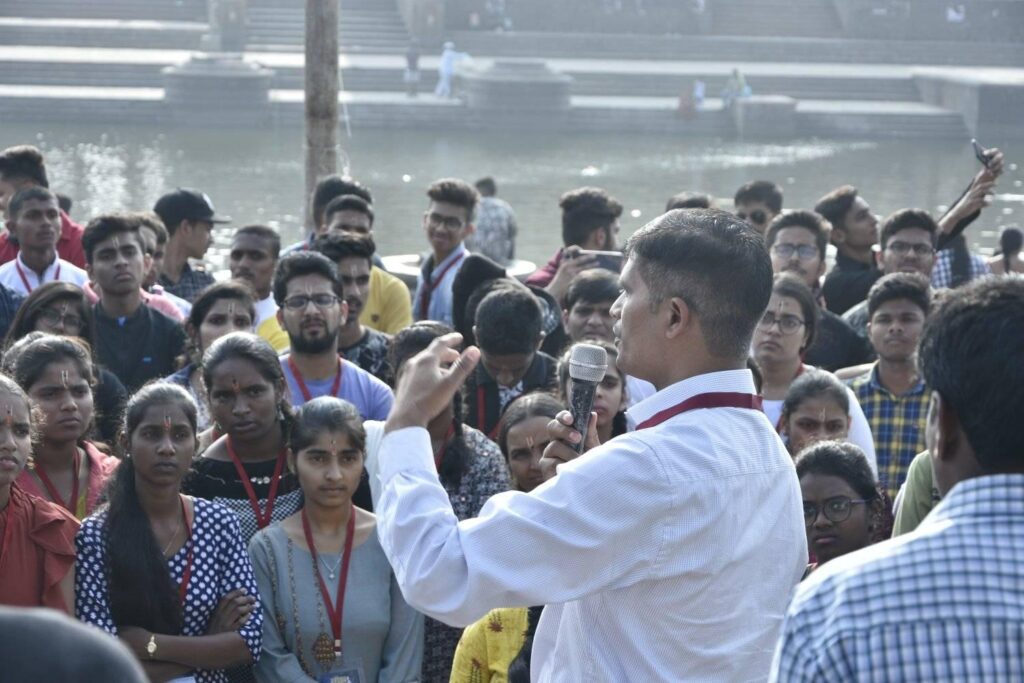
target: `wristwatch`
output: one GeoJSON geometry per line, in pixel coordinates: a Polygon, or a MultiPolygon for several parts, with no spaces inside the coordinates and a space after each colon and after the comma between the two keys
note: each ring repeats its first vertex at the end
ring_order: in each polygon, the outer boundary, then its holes
{"type": "Polygon", "coordinates": [[[157,651],[157,644],[155,638],[155,634],[151,634],[151,636],[145,648],[148,655],[149,659],[154,659],[157,651]]]}

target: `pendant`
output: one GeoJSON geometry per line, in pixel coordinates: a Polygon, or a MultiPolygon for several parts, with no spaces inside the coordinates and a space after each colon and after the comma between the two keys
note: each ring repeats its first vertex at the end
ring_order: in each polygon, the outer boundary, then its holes
{"type": "Polygon", "coordinates": [[[335,641],[325,633],[321,632],[313,643],[313,654],[316,661],[323,667],[327,667],[334,663],[336,655],[334,645],[335,641]]]}
{"type": "Polygon", "coordinates": [[[334,580],[335,576],[336,575],[332,572],[328,572],[330,573],[328,575],[330,580],[334,580]]]}

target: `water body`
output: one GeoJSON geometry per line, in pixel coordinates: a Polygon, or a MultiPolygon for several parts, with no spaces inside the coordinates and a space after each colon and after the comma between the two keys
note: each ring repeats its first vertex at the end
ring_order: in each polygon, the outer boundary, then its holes
{"type": "MultiPolygon", "coordinates": [[[[427,202],[424,189],[435,178],[455,175],[471,182],[484,174],[496,177],[500,194],[516,209],[520,225],[519,256],[542,263],[560,246],[559,195],[581,185],[603,186],[624,204],[623,238],[661,212],[668,197],[681,190],[706,191],[720,198],[723,208],[731,208],[733,191],[745,181],[761,178],[773,180],[784,189],[786,208],[810,207],[822,194],[843,183],[856,185],[876,213],[884,215],[898,208],[913,206],[939,212],[957,198],[978,168],[968,142],[920,140],[892,141],[806,140],[775,144],[631,134],[596,134],[554,135],[525,133],[356,130],[351,138],[340,137],[342,165],[373,189],[376,213],[375,237],[381,254],[417,252],[427,248],[420,221],[427,202]]],[[[100,211],[149,208],[162,193],[179,185],[202,189],[234,223],[218,231],[208,260],[222,268],[232,228],[261,222],[279,229],[286,245],[303,235],[303,135],[298,129],[269,129],[265,131],[195,130],[148,127],[19,124],[0,127],[0,146],[34,143],[45,151],[52,187],[74,198],[73,217],[83,223],[100,211]]],[[[1008,162],[995,202],[969,230],[968,241],[985,254],[996,244],[999,225],[1024,223],[1024,172],[1011,162],[1022,157],[1004,147],[1008,162]]]]}

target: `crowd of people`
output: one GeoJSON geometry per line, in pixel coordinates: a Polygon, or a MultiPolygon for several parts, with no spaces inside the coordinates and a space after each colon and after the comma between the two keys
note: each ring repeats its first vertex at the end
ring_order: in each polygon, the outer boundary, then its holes
{"type": "MultiPolygon", "coordinates": [[[[829,190],[813,207],[784,210],[781,188],[763,179],[740,186],[727,212],[708,194],[684,191],[668,200],[666,212],[620,245],[621,203],[598,187],[579,187],[561,196],[562,247],[523,283],[507,273],[519,227],[492,180],[439,179],[427,188],[422,225],[426,246],[415,290],[385,269],[373,242],[376,207],[370,187],[350,177],[324,177],[310,199],[314,231],[287,248],[273,228],[249,224],[231,232],[228,279],[217,281],[201,266],[216,223],[229,222],[200,190],[173,189],[148,210],[101,214],[77,225],[49,187],[43,154],[29,145],[0,151],[0,199],[6,230],[0,237],[0,606],[0,620],[61,632],[67,656],[130,680],[435,682],[633,680],[1021,680],[1024,676],[1022,389],[1024,382],[1024,285],[1020,230],[1005,229],[998,257],[986,261],[969,253],[962,231],[982,213],[1003,169],[997,149],[943,216],[905,207],[879,219],[852,185],[829,190]],[[572,427],[570,356],[581,343],[601,346],[609,360],[585,435],[572,427]],[[37,619],[39,607],[53,608],[99,630],[37,619]],[[97,646],[98,631],[117,639],[124,648],[97,646]]],[[[0,645],[13,680],[44,680],[39,649],[0,645]]]]}

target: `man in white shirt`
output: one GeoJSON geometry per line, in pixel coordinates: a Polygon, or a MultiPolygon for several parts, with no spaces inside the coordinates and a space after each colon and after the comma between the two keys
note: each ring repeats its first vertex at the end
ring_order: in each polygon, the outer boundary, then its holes
{"type": "MultiPolygon", "coordinates": [[[[476,519],[459,524],[438,481],[426,423],[441,411],[480,357],[475,347],[457,354],[458,334],[443,338],[405,366],[380,452],[378,534],[406,598],[418,610],[452,624],[465,625],[500,606],[547,605],[535,636],[531,668],[534,681],[761,681],[768,675],[773,649],[792,590],[804,571],[807,555],[800,489],[791,460],[759,404],[745,361],[752,333],[766,306],[771,288],[771,263],[761,238],[742,221],[721,211],[681,210],[668,213],[638,231],[627,244],[621,295],[613,307],[620,370],[651,382],[659,392],[630,409],[639,429],[599,446],[592,431],[586,440],[593,450],[560,467],[557,476],[528,494],[513,492],[493,496],[476,519]]],[[[554,440],[545,457],[565,461],[568,445],[554,440]]]]}
{"type": "Polygon", "coordinates": [[[84,270],[60,258],[57,252],[57,243],[61,234],[61,216],[58,201],[53,193],[42,187],[30,187],[15,194],[8,206],[9,217],[7,226],[11,233],[17,237],[20,249],[15,259],[0,267],[0,283],[17,293],[26,296],[43,283],[55,281],[63,281],[82,286],[89,280],[84,270]]]}

